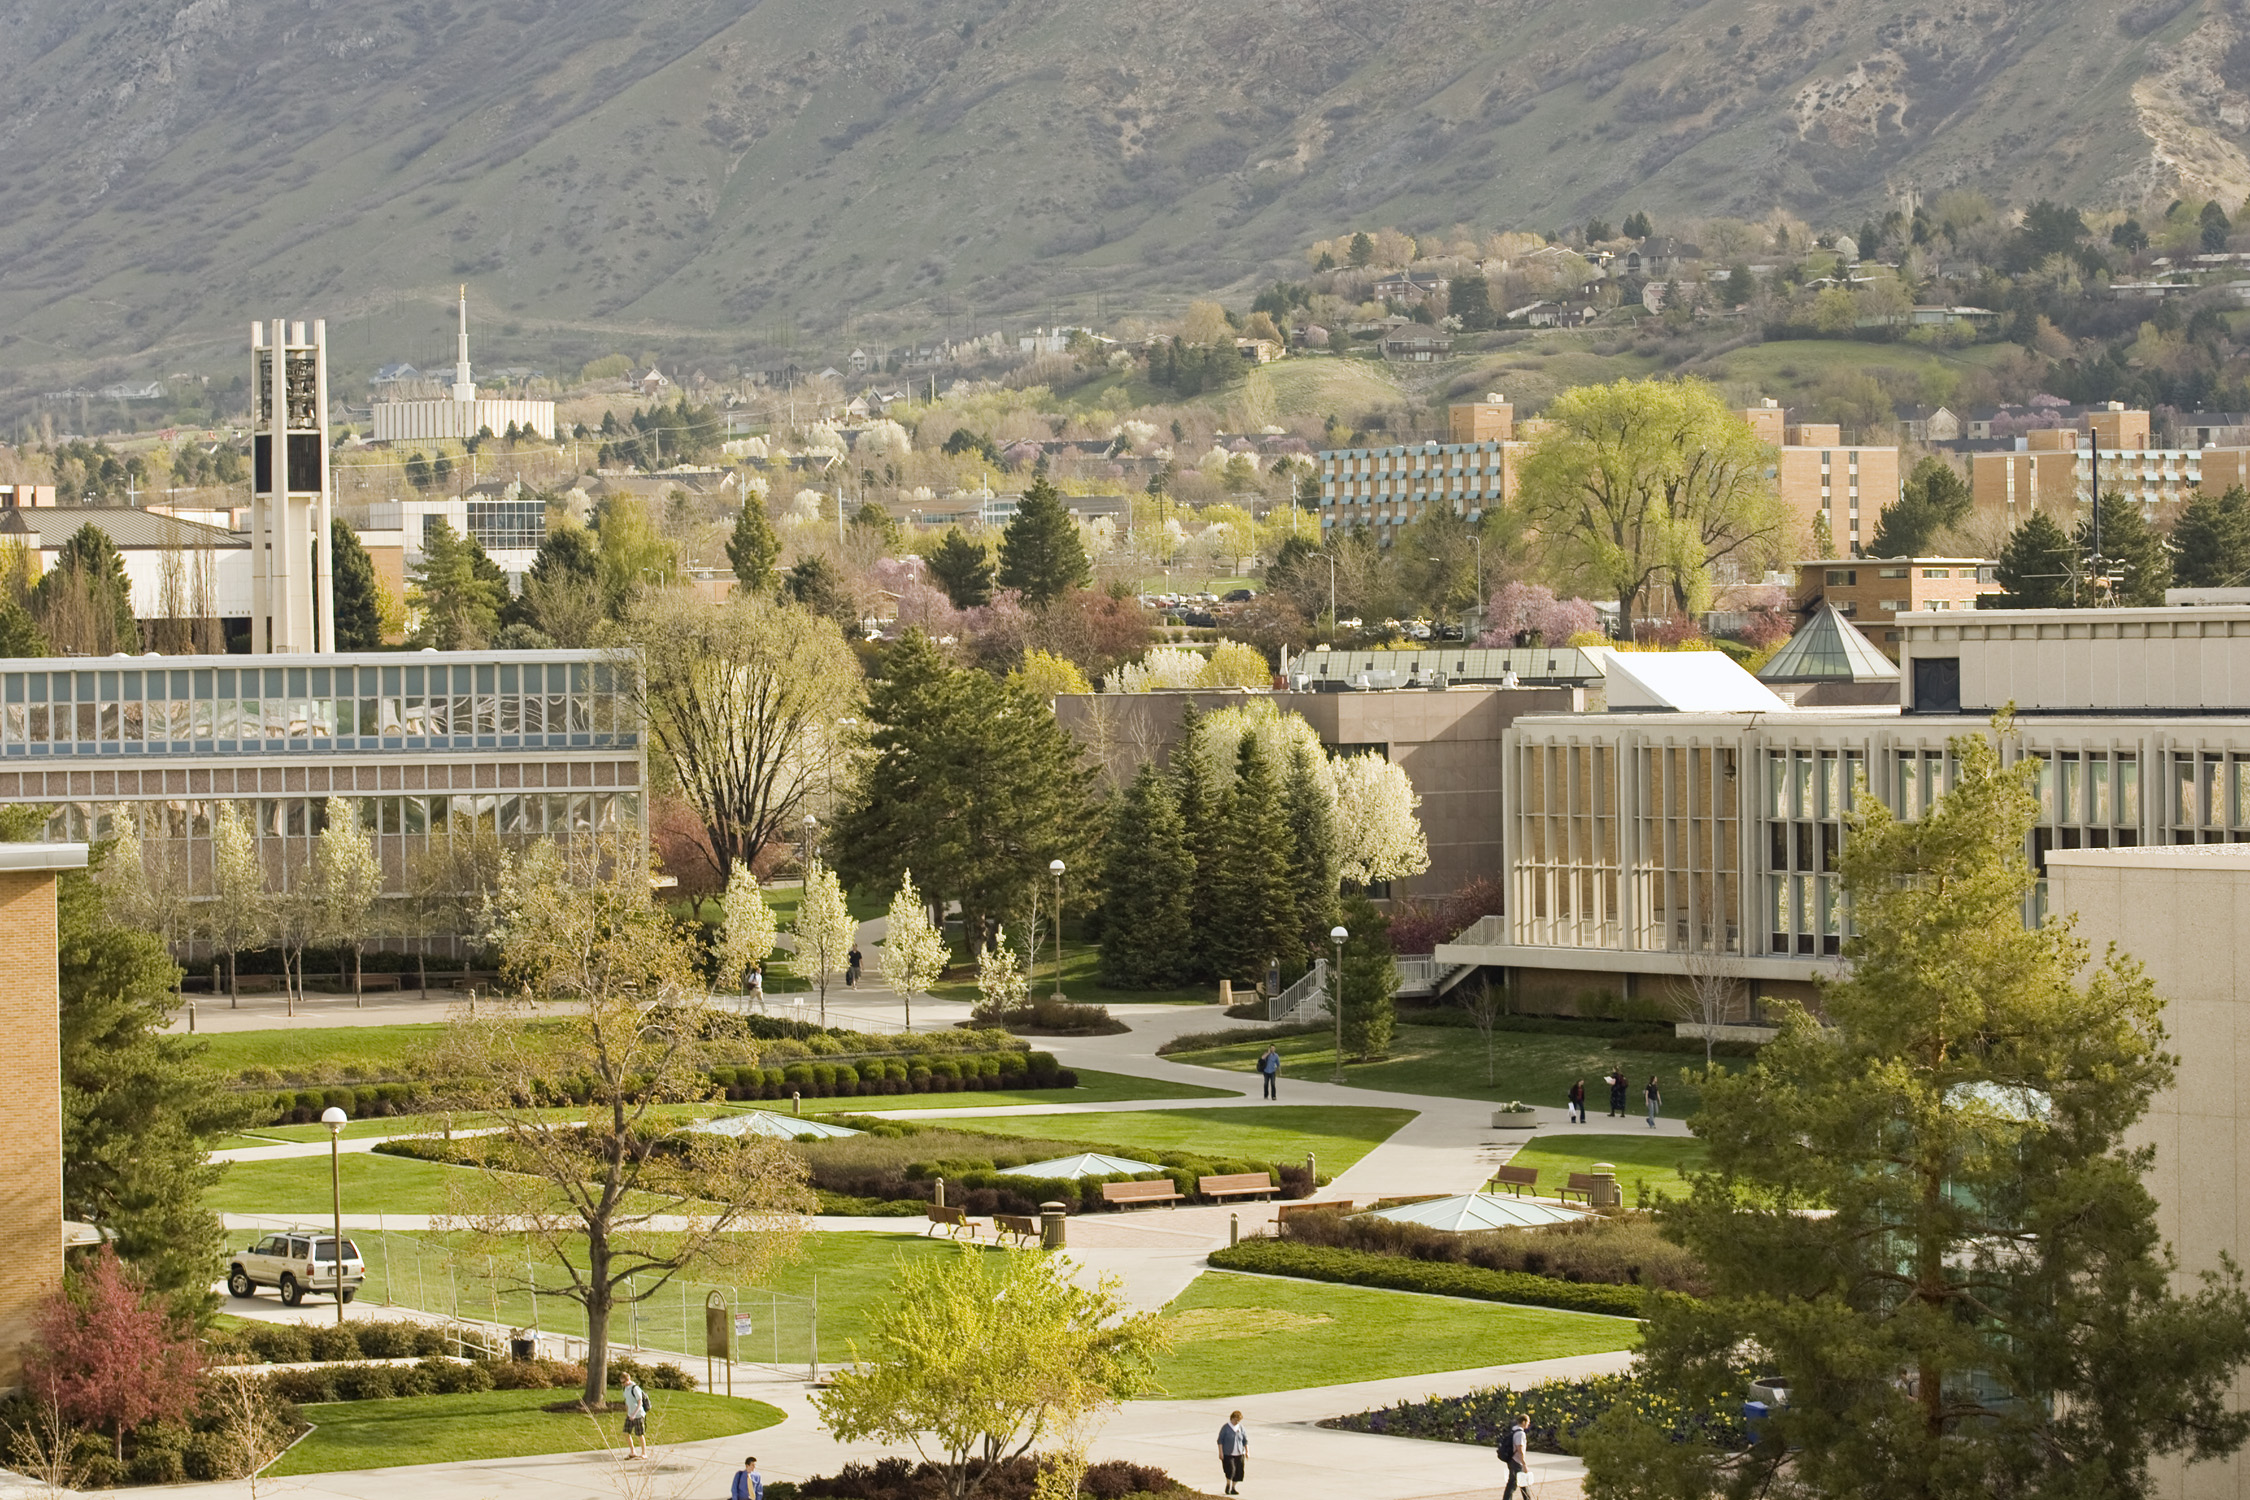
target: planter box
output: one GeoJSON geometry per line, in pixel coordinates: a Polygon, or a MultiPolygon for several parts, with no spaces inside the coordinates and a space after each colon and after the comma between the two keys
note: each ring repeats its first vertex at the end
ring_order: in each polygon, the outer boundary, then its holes
{"type": "Polygon", "coordinates": [[[1504,1111],[1495,1111],[1492,1117],[1492,1129],[1534,1131],[1538,1126],[1537,1116],[1531,1112],[1519,1113],[1504,1111]]]}

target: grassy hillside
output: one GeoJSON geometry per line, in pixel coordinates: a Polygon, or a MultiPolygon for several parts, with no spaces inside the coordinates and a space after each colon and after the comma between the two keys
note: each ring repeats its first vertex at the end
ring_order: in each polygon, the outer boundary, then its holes
{"type": "Polygon", "coordinates": [[[1356,225],[1555,225],[1644,206],[1659,215],[1760,214],[1779,203],[1825,223],[1847,222],[1907,189],[1974,183],[2011,202],[2051,193],[2085,202],[2232,186],[2244,158],[2220,109],[2236,22],[2217,0],[2010,0],[1942,14],[1898,0],[1777,6],[1754,0],[1621,0],[1599,7],[1423,0],[1377,9],[1330,0],[1268,10],[1167,0],[1139,7],[945,0],[885,11],[793,0],[655,0],[628,8],[585,0],[382,0],[314,13],[278,0],[24,2],[0,19],[0,42],[22,63],[0,147],[0,370],[231,368],[250,317],[327,315],[344,378],[389,358],[444,361],[450,292],[470,281],[483,363],[567,366],[604,351],[711,363],[975,331],[1007,323],[1175,308],[1184,297],[1300,268],[1308,240],[1356,225]]]}

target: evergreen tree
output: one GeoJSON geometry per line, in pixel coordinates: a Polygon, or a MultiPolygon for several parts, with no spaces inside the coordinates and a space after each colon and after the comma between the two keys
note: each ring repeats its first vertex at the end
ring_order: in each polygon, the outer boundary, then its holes
{"type": "Polygon", "coordinates": [[[222,1250],[221,1222],[201,1201],[225,1169],[206,1159],[218,1139],[247,1122],[240,1097],[224,1090],[200,1059],[207,1045],[194,1037],[167,1033],[178,971],[158,934],[114,923],[105,912],[94,868],[63,873],[57,884],[65,1214],[115,1232],[119,1253],[184,1309],[209,1310],[212,1267],[222,1250]]]}
{"type": "Polygon", "coordinates": [[[994,567],[987,549],[980,543],[972,541],[956,527],[952,527],[925,556],[926,566],[953,606],[961,610],[990,603],[994,577],[994,567]]]}
{"type": "Polygon", "coordinates": [[[583,647],[589,645],[608,618],[607,599],[602,586],[600,556],[595,535],[582,525],[567,521],[548,531],[523,579],[521,595],[506,601],[501,617],[504,626],[531,626],[559,647],[583,647]]]}
{"type": "Polygon", "coordinates": [[[738,517],[725,549],[740,586],[744,591],[763,593],[771,589],[773,568],[781,547],[766,512],[763,497],[754,491],[746,491],[738,517]]]}
{"type": "Polygon", "coordinates": [[[2014,529],[2002,547],[1994,575],[2005,591],[2000,608],[2046,608],[2070,606],[2073,598],[2072,578],[2078,571],[2078,558],[2072,540],[2047,513],[2036,511],[2014,529]]]}
{"type": "Polygon", "coordinates": [[[1043,703],[979,670],[955,668],[921,632],[910,630],[885,658],[885,675],[869,686],[869,756],[836,830],[836,864],[855,890],[894,887],[910,869],[932,904],[958,900],[972,951],[1002,918],[1026,906],[1033,887],[1049,881],[1048,862],[1057,857],[1079,870],[1099,839],[1099,822],[1092,796],[1093,775],[1080,746],[1043,703]]]}
{"type": "Polygon", "coordinates": [[[1625,218],[1621,227],[1622,234],[1627,238],[1637,240],[1649,238],[1653,233],[1651,222],[1644,211],[1636,210],[1625,218]]]}
{"type": "Polygon", "coordinates": [[[2250,583],[2250,492],[2236,485],[2217,497],[2199,492],[2178,514],[2169,536],[2175,556],[2176,580],[2180,586],[2197,588],[2240,587],[2250,583]]]}
{"type": "Polygon", "coordinates": [[[1956,469],[1943,459],[1935,456],[1923,459],[1907,477],[1900,499],[1882,511],[1866,555],[1877,558],[1906,558],[1932,555],[1937,536],[1968,517],[1972,502],[1971,491],[1956,469]]]}
{"type": "Polygon", "coordinates": [[[1036,475],[1001,536],[997,577],[1000,587],[1019,590],[1026,605],[1035,608],[1049,604],[1065,592],[1090,585],[1091,573],[1076,523],[1043,473],[1036,475]]]}
{"type": "Polygon", "coordinates": [[[1341,981],[1343,1053],[1347,1059],[1362,1061],[1386,1057],[1395,1027],[1397,970],[1388,935],[1388,920],[1366,895],[1354,892],[1344,903],[1340,922],[1349,934],[1344,947],[1341,981]]]}
{"type": "Polygon", "coordinates": [[[381,588],[371,559],[354,530],[340,519],[331,523],[332,591],[335,627],[334,649],[341,651],[370,651],[382,648],[381,588]]]}
{"type": "Polygon", "coordinates": [[[1482,274],[1468,274],[1452,279],[1448,294],[1448,313],[1459,318],[1463,331],[1487,331],[1495,325],[1495,314],[1491,303],[1489,283],[1482,274]]]}
{"type": "Polygon", "coordinates": [[[1732,266],[1724,283],[1723,298],[1728,307],[1739,307],[1749,302],[1755,294],[1756,287],[1753,275],[1745,263],[1737,262],[1732,266]]]}
{"type": "Polygon", "coordinates": [[[1118,803],[1105,843],[1100,974],[1102,984],[1113,988],[1162,989],[1186,985],[1192,978],[1193,918],[1190,903],[1195,871],[1170,781],[1151,764],[1144,764],[1118,803]]]}
{"type": "Polygon", "coordinates": [[[825,557],[816,554],[806,557],[788,570],[783,579],[783,590],[789,598],[816,614],[833,621],[848,634],[856,634],[861,626],[858,603],[839,572],[825,557]]]}
{"type": "Polygon", "coordinates": [[[1663,1227],[1707,1268],[1711,1290],[1700,1299],[1652,1293],[1639,1371],[1659,1423],[1614,1408],[1585,1443],[1593,1492],[1615,1497],[1777,1493],[1967,1499],[2149,1493],[2149,1458],[2222,1459],[2243,1443],[2250,1415],[2228,1409],[2237,1376],[2250,1354],[2250,1303],[2236,1268],[2179,1285],[2145,1178],[2152,1153],[2130,1143],[2152,1097],[2173,1082],[2177,1061],[2163,1052],[2162,1003],[2138,965],[2116,952],[2097,960],[2064,919],[2024,924],[2036,877],[2024,851],[2038,812],[2035,757],[2001,766],[2003,723],[1951,741],[1959,779],[1926,817],[1901,823],[1874,798],[1860,799],[1840,862],[1854,927],[1846,976],[1824,985],[1821,1021],[1793,1001],[1779,1002],[1779,1034],[1743,1071],[1707,1076],[1694,1126],[1709,1155],[1663,1227]],[[1744,1351],[1789,1387],[1751,1449],[1718,1448],[1715,1432],[1673,1414],[1740,1410],[1744,1351]]]}
{"type": "Polygon", "coordinates": [[[422,615],[414,636],[416,644],[443,650],[474,649],[487,643],[498,628],[499,611],[507,596],[504,574],[495,579],[492,575],[498,571],[472,537],[462,536],[441,520],[425,532],[422,559],[413,570],[408,603],[422,615]]]}
{"type": "Polygon", "coordinates": [[[1241,982],[1261,981],[1273,961],[1290,970],[1302,963],[1302,941],[1297,894],[1291,878],[1295,843],[1283,800],[1280,777],[1254,735],[1246,735],[1241,742],[1234,785],[1227,801],[1217,875],[1213,884],[1214,904],[1200,913],[1213,930],[1212,949],[1218,977],[1241,982]]]}
{"type": "MultiPolygon", "coordinates": [[[[2161,607],[2165,590],[2173,581],[2173,562],[2164,537],[2152,526],[2139,504],[2112,492],[2101,497],[2101,564],[2114,582],[2111,596],[2117,604],[2138,607],[2161,607]]],[[[2076,539],[2080,552],[2092,563],[2094,540],[2090,513],[2079,525],[2076,539]]]]}
{"type": "Polygon", "coordinates": [[[2216,199],[2205,202],[2199,218],[2201,245],[2206,253],[2220,253],[2226,250],[2231,227],[2228,217],[2216,199]]]}
{"type": "Polygon", "coordinates": [[[1215,950],[1216,926],[1208,916],[1217,909],[1217,884],[1222,863],[1226,791],[1195,747],[1202,714],[1190,706],[1183,711],[1175,747],[1171,753],[1168,770],[1192,869],[1191,908],[1200,918],[1194,923],[1187,953],[1191,978],[1205,983],[1221,977],[1215,950]]]}
{"type": "Polygon", "coordinates": [[[59,649],[77,654],[106,655],[119,651],[138,652],[141,640],[133,610],[131,586],[122,557],[106,532],[90,521],[71,534],[32,589],[32,610],[59,649]]]}
{"type": "Polygon", "coordinates": [[[1326,777],[1326,770],[1314,748],[1298,742],[1284,784],[1284,801],[1291,840],[1291,883],[1295,893],[1297,929],[1303,941],[1316,951],[1335,921],[1340,883],[1340,844],[1334,792],[1326,777]]]}

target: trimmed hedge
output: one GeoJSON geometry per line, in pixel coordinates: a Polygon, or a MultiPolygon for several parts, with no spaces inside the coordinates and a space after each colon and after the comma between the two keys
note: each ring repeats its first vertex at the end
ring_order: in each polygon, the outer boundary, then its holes
{"type": "Polygon", "coordinates": [[[1319,1425],[1334,1429],[1492,1447],[1518,1412],[1530,1416],[1529,1447],[1541,1452],[1578,1454],[1578,1436],[1610,1409],[1621,1406],[1656,1424],[1676,1442],[1698,1434],[1725,1448],[1746,1448],[1749,1439],[1738,1412],[1693,1413],[1675,1398],[1647,1386],[1627,1374],[1546,1381],[1524,1392],[1505,1387],[1484,1388],[1459,1397],[1427,1398],[1322,1421],[1319,1425]]]}
{"type": "Polygon", "coordinates": [[[1568,1282],[1527,1273],[1495,1271],[1473,1266],[1420,1261],[1353,1250],[1310,1246],[1275,1239],[1253,1239],[1211,1253],[1209,1263],[1225,1269],[1320,1281],[1635,1318],[1642,1317],[1645,1293],[1642,1287],[1568,1282]]]}
{"type": "Polygon", "coordinates": [[[428,1357],[456,1352],[460,1342],[439,1327],[396,1320],[377,1320],[342,1324],[282,1324],[257,1322],[215,1333],[207,1340],[216,1362],[231,1362],[236,1359],[278,1364],[428,1357]]]}
{"type": "MultiPolygon", "coordinates": [[[[542,1359],[522,1361],[481,1358],[470,1362],[432,1357],[410,1366],[344,1363],[275,1371],[263,1377],[273,1392],[296,1405],[503,1390],[569,1389],[582,1387],[586,1373],[584,1364],[542,1359]]],[[[696,1381],[672,1363],[651,1365],[614,1357],[608,1367],[607,1385],[621,1387],[628,1372],[639,1377],[647,1388],[669,1390],[693,1390],[696,1381]]]]}

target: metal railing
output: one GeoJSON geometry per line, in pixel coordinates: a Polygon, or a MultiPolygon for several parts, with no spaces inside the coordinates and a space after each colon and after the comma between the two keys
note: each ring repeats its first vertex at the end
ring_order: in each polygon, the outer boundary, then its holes
{"type": "Polygon", "coordinates": [[[1323,958],[1316,960],[1312,968],[1296,982],[1269,999],[1269,1022],[1281,1024],[1309,1021],[1326,1011],[1328,1003],[1328,962],[1323,958]]]}

